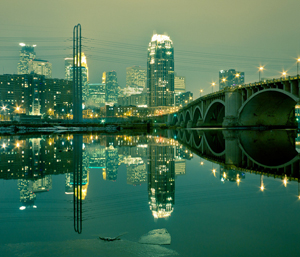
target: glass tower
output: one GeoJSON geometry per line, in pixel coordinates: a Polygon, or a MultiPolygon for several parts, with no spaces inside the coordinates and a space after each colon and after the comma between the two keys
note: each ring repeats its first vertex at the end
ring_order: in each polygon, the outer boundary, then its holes
{"type": "Polygon", "coordinates": [[[174,103],[174,54],[173,43],[169,36],[165,35],[161,35],[155,34],[152,38],[148,48],[147,71],[147,101],[148,107],[168,106],[172,106],[174,103]]]}

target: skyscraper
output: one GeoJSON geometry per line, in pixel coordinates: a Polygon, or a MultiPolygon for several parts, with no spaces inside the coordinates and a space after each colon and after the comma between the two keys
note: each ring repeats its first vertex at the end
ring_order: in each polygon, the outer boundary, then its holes
{"type": "Polygon", "coordinates": [[[149,44],[148,50],[147,69],[147,101],[148,107],[168,106],[172,106],[174,103],[174,54],[173,43],[169,36],[165,35],[160,35],[157,34],[153,35],[149,44]]]}
{"type": "Polygon", "coordinates": [[[36,46],[37,45],[34,45],[30,46],[23,43],[18,44],[23,47],[22,48],[20,52],[20,60],[18,64],[18,74],[28,74],[32,73],[40,75],[44,75],[47,78],[52,78],[52,64],[46,60],[36,59],[36,54],[34,50],[36,46]]]}
{"type": "Polygon", "coordinates": [[[229,87],[239,85],[245,83],[245,76],[244,72],[240,72],[235,70],[236,69],[231,69],[227,70],[220,70],[219,73],[219,90],[226,88],[224,87],[229,87]]]}
{"type": "Polygon", "coordinates": [[[144,89],[146,85],[146,69],[139,66],[134,66],[132,67],[127,67],[126,70],[126,87],[132,89],[132,90],[134,93],[133,94],[141,93],[144,89]]]}
{"type": "Polygon", "coordinates": [[[174,82],[175,94],[178,95],[182,93],[185,93],[186,92],[186,88],[185,77],[183,76],[175,76],[174,78],[174,82]]]}
{"type": "Polygon", "coordinates": [[[118,102],[119,91],[118,88],[117,75],[116,71],[111,71],[109,72],[104,72],[102,78],[102,79],[105,84],[105,102],[109,105],[113,105],[118,102]]]}
{"type": "Polygon", "coordinates": [[[34,59],[35,59],[36,55],[34,49],[36,45],[32,45],[32,46],[24,44],[25,43],[21,43],[18,45],[22,46],[20,53],[20,60],[18,64],[18,74],[29,74],[29,70],[28,63],[34,59]]]}
{"type": "MultiPolygon", "coordinates": [[[[83,101],[87,101],[88,97],[88,89],[89,77],[88,70],[87,59],[84,53],[82,51],[81,56],[81,64],[82,82],[82,99],[83,101]]],[[[65,79],[68,80],[73,80],[73,58],[65,58],[65,79]]]]}
{"type": "Polygon", "coordinates": [[[49,61],[38,59],[33,59],[28,62],[28,73],[32,73],[40,75],[44,75],[46,79],[47,78],[52,78],[52,65],[49,61]]]}
{"type": "Polygon", "coordinates": [[[66,58],[64,59],[65,61],[65,80],[73,80],[73,77],[71,75],[71,70],[73,67],[73,58],[66,58]]]}

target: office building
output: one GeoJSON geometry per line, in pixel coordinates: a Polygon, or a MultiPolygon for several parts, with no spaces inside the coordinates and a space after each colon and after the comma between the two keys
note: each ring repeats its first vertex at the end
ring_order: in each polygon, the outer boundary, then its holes
{"type": "Polygon", "coordinates": [[[188,92],[182,93],[178,95],[175,96],[176,102],[176,106],[179,107],[183,107],[187,105],[188,104],[193,101],[193,92],[192,94],[189,90],[188,92]]]}
{"type": "Polygon", "coordinates": [[[186,80],[184,76],[175,76],[174,79],[175,94],[178,95],[182,93],[185,93],[186,91],[186,80]]]}
{"type": "Polygon", "coordinates": [[[49,62],[45,60],[35,59],[28,61],[28,73],[30,74],[32,73],[40,75],[44,75],[46,79],[47,78],[52,78],[52,64],[49,62]]]}
{"type": "Polygon", "coordinates": [[[174,105],[174,56],[173,43],[169,36],[165,35],[160,35],[157,34],[153,35],[149,44],[148,50],[147,69],[147,103],[148,107],[156,107],[160,106],[165,107],[169,107],[174,105]]]}
{"type": "Polygon", "coordinates": [[[22,47],[20,53],[20,60],[18,64],[18,74],[28,74],[35,73],[33,74],[43,75],[47,78],[52,78],[52,64],[45,60],[37,59],[36,56],[35,49],[36,45],[35,45],[30,46],[23,43],[18,44],[22,47]]]}
{"type": "Polygon", "coordinates": [[[34,59],[35,59],[36,55],[35,50],[36,45],[32,45],[32,46],[22,43],[18,44],[22,47],[20,53],[20,58],[17,69],[18,69],[18,74],[29,74],[29,68],[28,63],[34,59]]]}
{"type": "Polygon", "coordinates": [[[226,87],[230,87],[240,85],[245,83],[245,76],[244,72],[237,71],[234,69],[231,69],[227,70],[220,70],[219,73],[219,90],[221,90],[225,88],[226,87]]]}
{"type": "Polygon", "coordinates": [[[101,107],[105,105],[105,84],[101,83],[94,83],[88,85],[89,94],[88,94],[89,96],[86,102],[86,106],[91,107],[101,107]]]}
{"type": "Polygon", "coordinates": [[[117,103],[118,101],[119,91],[118,87],[119,87],[117,80],[117,75],[116,71],[112,71],[108,72],[104,72],[102,78],[103,81],[105,85],[105,101],[107,105],[113,105],[117,103]]]}
{"type": "Polygon", "coordinates": [[[5,106],[5,115],[9,116],[12,115],[24,114],[29,115],[49,115],[57,118],[67,118],[67,115],[71,112],[73,96],[72,93],[72,82],[60,79],[46,79],[44,75],[30,74],[17,75],[15,74],[7,74],[3,75],[0,75],[0,102],[2,106],[5,106]]]}
{"type": "Polygon", "coordinates": [[[146,86],[146,73],[147,75],[146,69],[139,66],[135,66],[131,67],[127,67],[126,70],[126,88],[131,88],[133,91],[134,89],[137,94],[139,91],[142,92],[146,86]]]}
{"type": "Polygon", "coordinates": [[[73,80],[73,77],[71,75],[71,70],[73,67],[73,58],[66,58],[64,59],[65,61],[65,80],[73,80]]]}
{"type": "MultiPolygon", "coordinates": [[[[81,56],[81,65],[82,85],[82,98],[83,102],[86,102],[89,96],[88,83],[89,85],[89,74],[88,70],[87,59],[84,53],[82,51],[81,56]]],[[[68,80],[73,80],[73,58],[65,58],[65,79],[68,80]]]]}

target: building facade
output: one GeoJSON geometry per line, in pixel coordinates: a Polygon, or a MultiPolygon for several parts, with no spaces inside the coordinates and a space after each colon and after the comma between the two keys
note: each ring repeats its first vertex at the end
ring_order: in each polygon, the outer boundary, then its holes
{"type": "Polygon", "coordinates": [[[18,74],[29,74],[29,70],[28,63],[34,59],[36,58],[35,48],[37,46],[35,45],[30,46],[23,43],[18,44],[22,47],[20,51],[20,58],[17,69],[18,70],[18,74]]]}
{"type": "Polygon", "coordinates": [[[22,114],[31,115],[46,115],[53,116],[57,118],[62,118],[61,116],[70,114],[72,106],[73,98],[72,91],[73,93],[72,82],[60,79],[46,79],[44,75],[30,74],[25,74],[21,75],[13,74],[6,74],[4,75],[0,75],[0,105],[6,108],[2,111],[1,115],[5,115],[7,120],[9,116],[22,114]]]}
{"type": "Polygon", "coordinates": [[[147,69],[147,103],[148,107],[169,106],[174,105],[174,54],[173,43],[169,36],[165,35],[160,35],[156,34],[153,35],[149,44],[148,50],[147,69]]]}
{"type": "Polygon", "coordinates": [[[44,75],[46,79],[47,78],[52,78],[52,65],[49,61],[38,59],[33,59],[28,62],[28,72],[40,75],[44,75]]]}
{"type": "Polygon", "coordinates": [[[174,79],[175,94],[178,95],[182,93],[185,93],[186,91],[186,80],[184,76],[175,76],[174,79]]]}
{"type": "Polygon", "coordinates": [[[113,105],[118,102],[119,91],[118,87],[119,87],[117,80],[117,75],[116,71],[112,71],[108,72],[104,72],[102,77],[105,84],[105,101],[107,105],[113,105]]]}
{"type": "Polygon", "coordinates": [[[187,105],[188,104],[193,101],[193,93],[192,93],[190,91],[176,95],[176,106],[179,107],[183,107],[187,105]]]}
{"type": "Polygon", "coordinates": [[[89,92],[89,96],[85,104],[89,107],[101,107],[105,105],[105,84],[101,83],[94,83],[88,85],[89,92]]]}
{"type": "Polygon", "coordinates": [[[226,87],[228,87],[240,85],[245,83],[245,76],[244,72],[237,71],[234,69],[230,69],[228,70],[220,70],[219,73],[219,90],[223,89],[226,87]]]}
{"type": "Polygon", "coordinates": [[[146,83],[147,73],[146,69],[139,66],[134,66],[132,67],[127,67],[126,70],[126,87],[132,88],[137,90],[139,91],[143,91],[146,86],[146,83]]]}

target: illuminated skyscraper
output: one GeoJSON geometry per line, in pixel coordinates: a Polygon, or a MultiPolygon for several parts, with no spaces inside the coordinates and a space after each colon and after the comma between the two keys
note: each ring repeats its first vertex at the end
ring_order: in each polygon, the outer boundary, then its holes
{"type": "Polygon", "coordinates": [[[175,76],[174,81],[175,94],[177,95],[183,93],[187,92],[186,91],[186,88],[185,77],[181,76],[175,76]]]}
{"type": "Polygon", "coordinates": [[[155,34],[152,38],[148,48],[147,71],[147,98],[148,107],[167,106],[172,106],[174,103],[174,54],[173,43],[169,36],[165,35],[161,35],[155,34]]]}
{"type": "MultiPolygon", "coordinates": [[[[81,63],[82,81],[82,99],[83,101],[87,101],[89,94],[88,89],[89,77],[88,70],[87,59],[84,53],[82,51],[81,56],[81,63]]],[[[73,80],[73,58],[65,58],[65,79],[68,80],[73,80]]]]}
{"type": "Polygon", "coordinates": [[[44,75],[47,78],[52,78],[52,64],[45,60],[36,59],[36,54],[34,50],[36,46],[37,45],[34,45],[30,46],[23,43],[18,44],[23,47],[22,48],[20,52],[20,60],[18,64],[18,74],[28,74],[32,73],[40,75],[44,75]]]}
{"type": "Polygon", "coordinates": [[[44,75],[46,79],[47,78],[52,78],[52,64],[49,62],[45,60],[35,59],[28,61],[28,69],[29,73],[32,73],[40,75],[44,75]]]}
{"type": "Polygon", "coordinates": [[[105,102],[109,105],[113,105],[118,102],[119,90],[118,88],[117,75],[116,71],[111,71],[109,72],[105,72],[104,71],[102,79],[104,84],[105,82],[105,102]]]}
{"type": "Polygon", "coordinates": [[[73,77],[71,75],[71,70],[73,67],[73,58],[66,58],[64,59],[65,61],[65,80],[73,80],[73,77]]]}
{"type": "Polygon", "coordinates": [[[29,68],[28,63],[34,59],[35,59],[36,55],[34,49],[36,45],[32,45],[32,46],[24,44],[25,43],[21,43],[18,45],[22,46],[20,53],[20,60],[18,64],[18,74],[29,74],[29,68]]]}
{"type": "Polygon", "coordinates": [[[126,88],[128,88],[128,91],[132,91],[133,92],[129,94],[137,94],[141,93],[144,89],[146,85],[146,69],[139,66],[135,66],[131,67],[127,67],[126,70],[126,88]]]}

